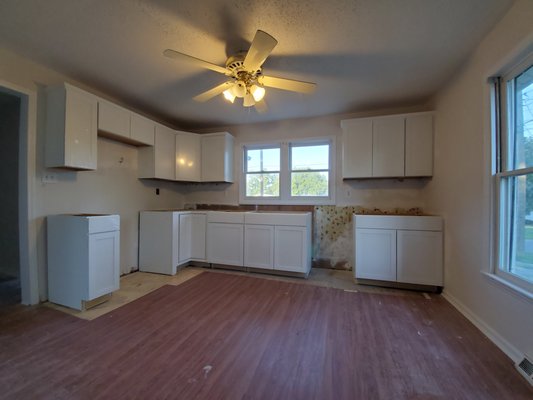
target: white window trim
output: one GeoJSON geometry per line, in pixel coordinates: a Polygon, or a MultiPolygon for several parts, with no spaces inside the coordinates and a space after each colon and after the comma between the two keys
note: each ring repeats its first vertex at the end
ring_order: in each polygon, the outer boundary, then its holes
{"type": "Polygon", "coordinates": [[[507,246],[508,232],[504,232],[508,225],[501,227],[502,215],[506,207],[505,200],[502,195],[502,179],[533,173],[533,167],[513,170],[509,170],[509,157],[510,153],[508,127],[508,119],[507,82],[516,77],[533,64],[533,54],[530,54],[505,72],[501,74],[500,92],[500,126],[501,132],[497,132],[498,128],[495,123],[494,116],[494,102],[495,94],[491,92],[491,127],[491,141],[492,145],[491,158],[491,173],[493,177],[492,194],[494,205],[492,212],[493,223],[492,260],[489,273],[482,271],[486,276],[529,299],[533,299],[533,284],[528,281],[506,271],[502,263],[503,256],[502,247],[507,246]],[[501,172],[497,160],[498,155],[501,159],[501,172]],[[495,135],[499,135],[500,147],[498,150],[498,139],[495,135]]]}
{"type": "Polygon", "coordinates": [[[239,170],[240,174],[239,183],[239,204],[268,205],[335,205],[336,179],[335,167],[336,165],[336,143],[335,136],[325,136],[323,137],[317,137],[263,141],[241,143],[240,148],[240,159],[239,170]],[[290,145],[305,144],[313,145],[311,144],[329,143],[329,189],[328,187],[329,196],[319,197],[312,196],[308,197],[290,195],[290,145]],[[279,145],[281,150],[280,157],[280,197],[248,197],[245,194],[246,182],[246,174],[244,170],[244,153],[245,149],[261,148],[270,146],[275,147],[279,145]]]}

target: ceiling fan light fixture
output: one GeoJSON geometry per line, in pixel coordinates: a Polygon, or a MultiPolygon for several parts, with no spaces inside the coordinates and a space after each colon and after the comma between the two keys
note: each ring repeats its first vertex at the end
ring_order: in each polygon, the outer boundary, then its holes
{"type": "Polygon", "coordinates": [[[243,106],[246,107],[250,107],[254,105],[255,105],[254,97],[251,93],[247,93],[244,98],[243,102],[243,106]]]}
{"type": "Polygon", "coordinates": [[[224,98],[230,102],[230,103],[234,103],[234,101],[236,97],[232,92],[232,89],[228,89],[223,92],[224,98]]]}
{"type": "Polygon", "coordinates": [[[231,92],[235,97],[244,98],[247,92],[246,85],[241,81],[237,81],[232,87],[230,90],[231,90],[231,92]]]}
{"type": "Polygon", "coordinates": [[[251,94],[252,94],[255,101],[257,102],[261,101],[264,97],[265,93],[265,89],[263,87],[255,85],[252,85],[250,89],[251,94]]]}

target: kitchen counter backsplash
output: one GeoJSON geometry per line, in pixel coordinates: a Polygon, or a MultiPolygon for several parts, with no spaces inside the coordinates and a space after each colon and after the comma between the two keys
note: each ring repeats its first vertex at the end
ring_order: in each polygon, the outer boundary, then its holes
{"type": "MultiPolygon", "coordinates": [[[[346,270],[352,270],[353,264],[353,253],[354,249],[352,219],[353,214],[378,215],[405,215],[416,216],[425,215],[422,209],[417,207],[407,209],[401,208],[380,209],[357,206],[319,206],[297,205],[258,205],[257,210],[262,211],[307,211],[313,213],[313,267],[346,270]]],[[[250,205],[196,204],[195,209],[200,210],[222,210],[245,211],[255,211],[257,206],[250,205]]]]}

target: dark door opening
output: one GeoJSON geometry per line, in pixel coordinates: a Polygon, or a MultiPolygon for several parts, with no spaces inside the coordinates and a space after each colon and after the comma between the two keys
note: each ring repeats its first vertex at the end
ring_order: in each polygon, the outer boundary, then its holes
{"type": "Polygon", "coordinates": [[[2,188],[0,192],[0,306],[21,303],[20,274],[19,243],[19,156],[21,101],[19,97],[0,91],[0,176],[2,188]]]}

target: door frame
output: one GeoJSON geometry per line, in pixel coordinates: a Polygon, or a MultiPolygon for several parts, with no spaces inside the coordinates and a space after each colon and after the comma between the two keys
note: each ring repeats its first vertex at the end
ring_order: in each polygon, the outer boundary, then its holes
{"type": "Polygon", "coordinates": [[[19,188],[18,193],[19,247],[20,280],[21,288],[21,303],[27,305],[39,303],[39,288],[37,254],[37,226],[35,216],[34,200],[36,176],[36,138],[37,116],[37,92],[0,79],[0,91],[20,98],[19,148],[18,175],[19,188]]]}

